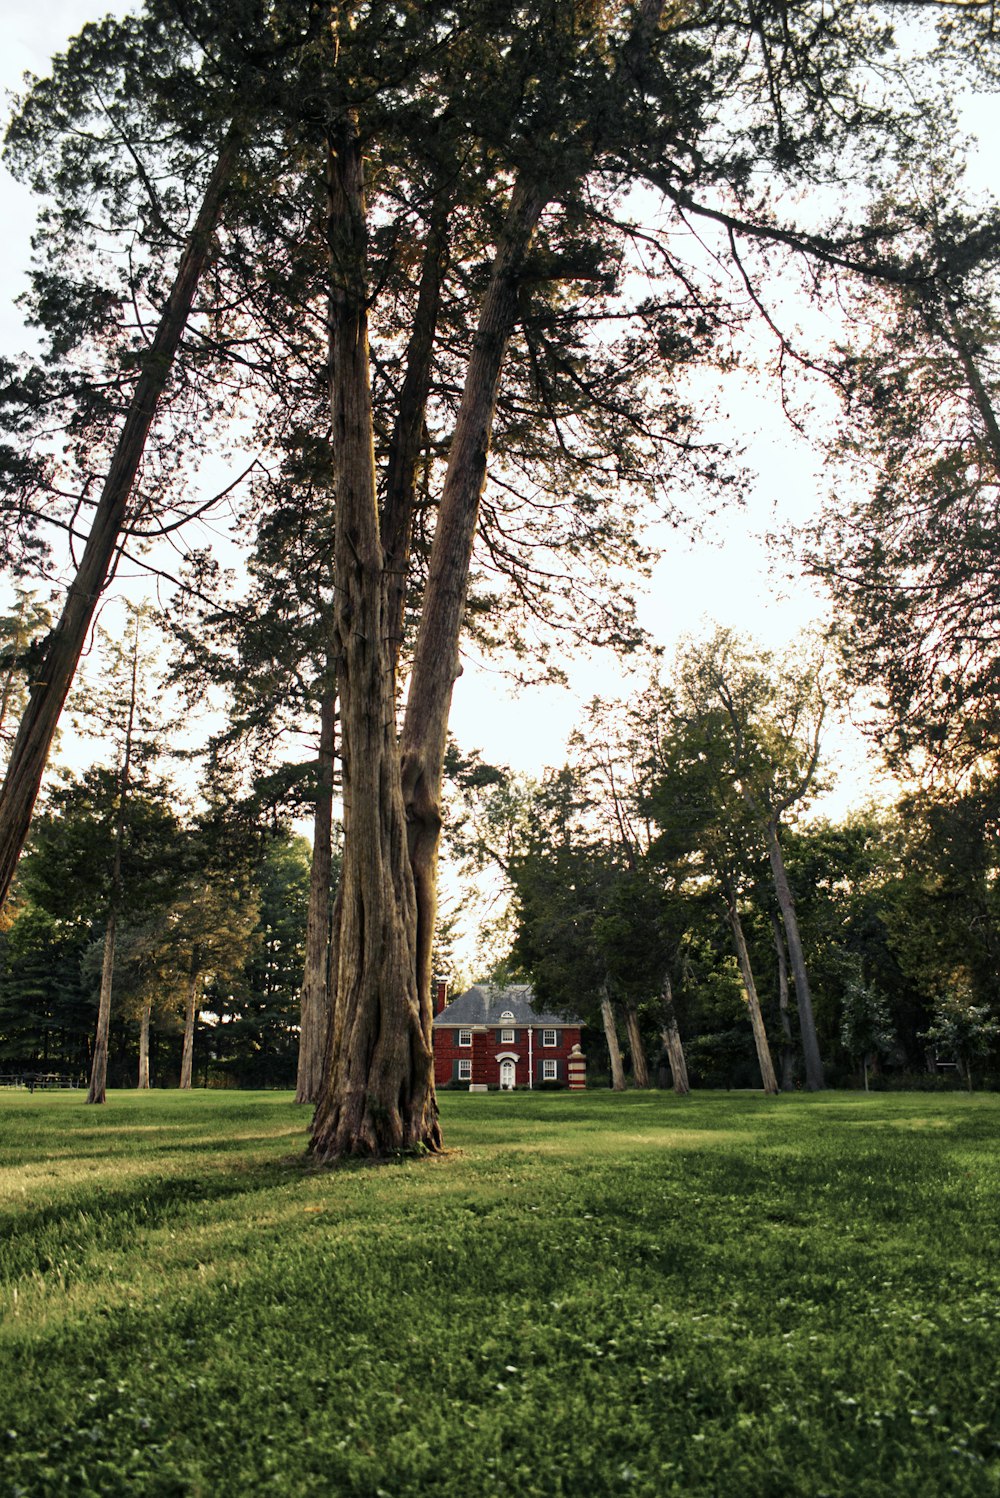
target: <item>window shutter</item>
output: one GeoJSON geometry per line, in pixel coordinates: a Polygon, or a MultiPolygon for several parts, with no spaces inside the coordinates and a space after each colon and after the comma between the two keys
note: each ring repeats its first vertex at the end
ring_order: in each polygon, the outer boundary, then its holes
{"type": "Polygon", "coordinates": [[[495,1040],[497,1045],[500,1045],[502,1042],[502,1030],[498,1029],[495,1033],[495,1040]]]}
{"type": "Polygon", "coordinates": [[[557,1058],[555,1064],[556,1079],[559,1081],[564,1081],[566,1077],[565,1066],[565,1062],[562,1058],[557,1058]]]}
{"type": "Polygon", "coordinates": [[[452,1079],[453,1082],[458,1082],[459,1078],[459,1062],[456,1058],[453,1062],[452,1079]]]}
{"type": "Polygon", "coordinates": [[[517,1045],[521,1044],[521,1033],[516,1028],[513,1033],[514,1033],[514,1044],[517,1045]]]}

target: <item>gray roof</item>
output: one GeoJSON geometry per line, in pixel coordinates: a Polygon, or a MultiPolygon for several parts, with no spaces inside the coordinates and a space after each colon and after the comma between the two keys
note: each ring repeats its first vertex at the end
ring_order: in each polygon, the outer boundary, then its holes
{"type": "Polygon", "coordinates": [[[435,1017],[434,1024],[442,1026],[500,1025],[503,1015],[512,1014],[514,1024],[543,1024],[550,1027],[570,1025],[577,1026],[583,1022],[572,1016],[555,1014],[533,1007],[533,993],[529,984],[501,986],[490,984],[477,984],[455,998],[435,1017]]]}

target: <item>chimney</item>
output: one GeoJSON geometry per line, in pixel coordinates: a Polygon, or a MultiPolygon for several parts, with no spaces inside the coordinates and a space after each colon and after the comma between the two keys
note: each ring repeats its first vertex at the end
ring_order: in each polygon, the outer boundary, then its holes
{"type": "Polygon", "coordinates": [[[448,1001],[447,997],[448,993],[448,984],[447,980],[438,978],[433,980],[434,998],[434,1016],[439,1015],[446,1006],[448,1001]]]}

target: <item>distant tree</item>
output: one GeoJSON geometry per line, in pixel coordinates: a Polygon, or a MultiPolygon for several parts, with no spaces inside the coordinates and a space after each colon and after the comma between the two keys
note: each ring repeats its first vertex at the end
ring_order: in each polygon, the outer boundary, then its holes
{"type": "Polygon", "coordinates": [[[676,665],[680,710],[695,720],[714,720],[725,760],[726,773],[740,793],[764,841],[792,968],[808,1088],[815,1090],[824,1085],[810,986],[792,891],[788,878],[781,846],[782,822],[793,809],[803,805],[816,785],[827,690],[822,662],[800,654],[781,661],[771,652],[757,650],[721,628],[708,641],[685,650],[676,665]]]}
{"type": "Polygon", "coordinates": [[[653,691],[632,712],[645,720],[646,810],[659,832],[651,847],[651,858],[664,867],[674,867],[676,880],[708,875],[720,892],[740,971],[764,1092],[772,1095],[778,1091],[756,980],[740,912],[752,852],[753,836],[743,799],[736,793],[724,722],[717,706],[681,704],[672,691],[653,691]]]}
{"type": "Polygon", "coordinates": [[[954,990],[940,997],[935,1004],[933,1022],[923,1037],[931,1044],[953,1058],[966,1080],[969,1092],[973,1090],[972,1063],[975,1057],[988,1055],[1000,1036],[1000,1021],[984,1006],[971,1005],[965,993],[954,990]]]}
{"type": "MultiPolygon", "coordinates": [[[[76,695],[74,709],[83,715],[88,733],[108,739],[116,756],[117,794],[97,1021],[91,1074],[87,1103],[106,1102],[108,1043],[113,991],[117,928],[123,914],[139,920],[142,913],[141,897],[136,911],[128,912],[129,891],[125,880],[124,853],[130,830],[131,801],[148,784],[156,758],[163,752],[162,725],[156,706],[158,682],[154,681],[155,652],[147,647],[149,616],[148,608],[127,606],[127,630],[124,643],[100,631],[99,681],[88,684],[76,695]]],[[[168,866],[171,858],[168,852],[163,863],[168,866]]]]}
{"type": "Polygon", "coordinates": [[[119,845],[120,771],[95,766],[78,779],[67,777],[47,794],[46,804],[36,821],[11,899],[0,966],[0,1037],[8,1056],[21,1055],[26,1063],[38,1057],[64,1056],[73,1070],[92,1071],[99,982],[105,949],[117,847],[121,848],[121,886],[128,891],[128,920],[136,924],[151,918],[170,897],[181,874],[181,831],[168,785],[150,778],[133,784],[128,807],[127,836],[119,845]]]}
{"type": "Polygon", "coordinates": [[[846,982],[842,1002],[841,1041],[850,1056],[861,1061],[865,1090],[869,1091],[869,1070],[878,1057],[891,1051],[895,1041],[887,1004],[884,997],[876,990],[866,986],[856,974],[846,982]]]}
{"type": "Polygon", "coordinates": [[[251,873],[260,897],[255,929],[247,943],[240,966],[220,973],[206,987],[205,1006],[219,1017],[214,1033],[217,1068],[246,1084],[260,1085],[266,1082],[288,1085],[294,1079],[299,1041],[300,999],[305,950],[310,868],[308,843],[300,837],[270,828],[251,873]]]}
{"type": "Polygon", "coordinates": [[[189,1090],[193,1081],[195,1025],[209,983],[222,983],[240,972],[254,945],[261,941],[257,926],[259,914],[258,893],[208,869],[189,877],[161,917],[155,935],[155,964],[158,981],[182,1011],[184,1027],[179,1087],[189,1090]]]}

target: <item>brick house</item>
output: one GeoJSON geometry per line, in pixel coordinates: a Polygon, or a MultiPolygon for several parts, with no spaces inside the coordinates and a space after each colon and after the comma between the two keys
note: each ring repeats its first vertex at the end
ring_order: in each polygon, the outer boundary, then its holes
{"type": "Polygon", "coordinates": [[[445,983],[436,984],[434,1031],[435,1083],[482,1092],[493,1086],[508,1090],[515,1087],[536,1088],[544,1082],[559,1083],[576,1088],[586,1085],[581,1045],[582,1021],[534,1009],[530,985],[497,986],[478,983],[448,1003],[445,983]]]}

